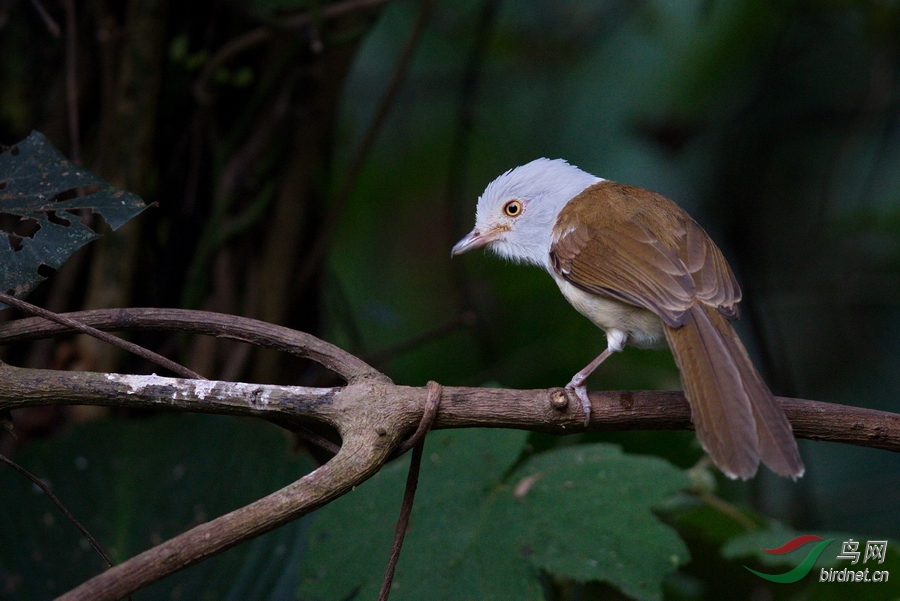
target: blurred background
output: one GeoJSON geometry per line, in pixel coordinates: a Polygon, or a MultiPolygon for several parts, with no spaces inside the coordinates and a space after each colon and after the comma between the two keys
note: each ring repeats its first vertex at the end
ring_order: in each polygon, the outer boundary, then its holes
{"type": "MultiPolygon", "coordinates": [[[[207,3],[8,0],[0,3],[0,144],[14,144],[37,128],[71,159],[155,206],[117,232],[83,248],[28,299],[55,311],[124,306],[197,308],[252,317],[313,333],[366,359],[400,383],[544,388],[563,385],[605,346],[603,334],[568,306],[547,274],[475,253],[450,260],[449,249],[473,224],[476,199],[487,183],[506,170],[540,156],[561,157],[595,175],[656,190],[678,202],[702,224],[727,255],[745,293],[738,330],[775,394],[900,412],[900,4],[887,0],[576,1],[232,0],[207,3]]],[[[720,496],[803,530],[845,530],[880,538],[900,536],[900,458],[884,451],[801,441],[808,474],[796,485],[764,474],[750,483],[720,482],[720,496]]],[[[234,342],[143,333],[131,339],[179,360],[212,379],[301,384],[329,382],[320,369],[234,342]]],[[[86,338],[4,347],[0,359],[20,366],[148,373],[156,369],[86,338]]],[[[588,382],[593,389],[681,388],[670,352],[629,350],[604,364],[588,382]]],[[[690,468],[702,455],[691,433],[636,432],[559,438],[532,436],[536,448],[604,439],[690,468]]],[[[102,409],[47,408],[14,413],[18,439],[0,432],[0,451],[9,454],[65,432],[73,422],[105,418],[102,409]]],[[[7,308],[0,319],[19,317],[7,308]]]]}

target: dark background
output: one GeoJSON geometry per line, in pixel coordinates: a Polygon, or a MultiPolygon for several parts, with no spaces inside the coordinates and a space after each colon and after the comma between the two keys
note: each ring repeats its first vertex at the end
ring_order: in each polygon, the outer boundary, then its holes
{"type": "MultiPolygon", "coordinates": [[[[108,181],[157,204],[124,228],[81,250],[28,299],[56,311],[117,306],[187,307],[249,316],[314,333],[374,363],[399,383],[539,387],[560,386],[605,346],[603,334],[568,306],[545,273],[474,254],[450,260],[449,249],[473,224],[475,202],[483,187],[501,172],[540,156],[561,157],[600,177],[654,189],[679,202],[705,227],[727,255],[745,291],[739,331],[775,394],[900,412],[900,6],[893,2],[771,1],[435,2],[426,21],[421,4],[408,1],[314,3],[272,0],[177,3],[161,0],[44,2],[43,6],[63,32],[56,37],[30,1],[0,1],[0,143],[13,144],[39,129],[62,151],[108,181]]],[[[845,530],[880,538],[900,536],[900,458],[883,451],[802,441],[808,474],[796,485],[765,474],[748,483],[720,482],[723,497],[804,530],[845,530]]],[[[133,337],[211,378],[303,384],[329,382],[316,368],[229,342],[164,335],[133,337]]],[[[3,348],[0,359],[22,366],[150,373],[155,369],[88,339],[3,348]]],[[[681,387],[669,352],[628,350],[603,365],[589,383],[594,389],[681,387]]],[[[58,408],[15,413],[18,441],[0,433],[1,452],[11,453],[65,432],[76,422],[110,417],[102,410],[58,408]]],[[[658,454],[685,468],[702,456],[690,433],[635,433],[582,437],[619,442],[629,451],[658,454]]],[[[557,440],[534,436],[535,445],[552,446],[557,440]]]]}

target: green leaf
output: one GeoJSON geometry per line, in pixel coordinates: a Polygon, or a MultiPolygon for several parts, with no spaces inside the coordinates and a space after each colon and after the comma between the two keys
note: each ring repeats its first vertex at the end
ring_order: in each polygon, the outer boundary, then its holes
{"type": "MultiPolygon", "coordinates": [[[[188,415],[133,421],[114,420],[77,427],[60,438],[30,445],[13,458],[46,482],[117,563],[192,527],[248,503],[299,478],[313,467],[305,458],[291,458],[287,439],[275,428],[259,421],[216,416],[188,415]]],[[[40,600],[53,598],[104,569],[103,561],[38,488],[11,469],[0,468],[0,584],[0,599],[40,600]]],[[[135,597],[147,599],[225,600],[230,599],[280,600],[290,598],[296,589],[296,565],[305,550],[305,522],[300,520],[162,580],[135,597]]]]}
{"type": "Polygon", "coordinates": [[[100,235],[81,222],[82,217],[74,211],[86,209],[98,214],[115,230],[147,207],[137,195],[116,189],[103,180],[68,160],[38,132],[32,132],[29,137],[0,154],[0,228],[9,238],[9,244],[0,244],[0,290],[19,296],[25,296],[45,278],[37,272],[42,264],[57,270],[73,252],[100,235]],[[79,197],[74,194],[79,188],[85,194],[79,197]]]}
{"type": "MultiPolygon", "coordinates": [[[[542,454],[525,462],[510,478],[509,472],[524,449],[527,433],[514,431],[470,430],[431,433],[426,444],[419,488],[409,530],[394,581],[392,600],[470,599],[542,600],[541,570],[582,581],[606,580],[638,599],[661,599],[661,580],[689,558],[687,550],[677,536],[650,513],[650,508],[689,483],[681,471],[656,458],[625,456],[618,448],[605,445],[574,446],[542,454]]],[[[311,601],[375,598],[382,582],[409,462],[398,460],[353,492],[320,511],[310,533],[310,551],[301,567],[301,598],[311,601]]]]}
{"type": "Polygon", "coordinates": [[[688,549],[674,531],[655,518],[651,511],[668,497],[687,486],[690,482],[683,472],[659,458],[626,455],[617,447],[604,444],[565,447],[536,456],[516,471],[513,477],[518,493],[510,500],[519,506],[520,539],[532,550],[531,561],[543,570],[583,582],[594,580],[606,581],[636,599],[657,600],[662,598],[662,580],[689,559],[688,549]]]}
{"type": "Polygon", "coordinates": [[[733,513],[711,505],[694,495],[679,495],[662,509],[667,521],[687,539],[695,538],[718,547],[733,538],[746,532],[750,526],[762,528],[768,523],[768,519],[744,507],[731,506],[733,513]]]}
{"type": "MultiPolygon", "coordinates": [[[[503,521],[497,514],[497,497],[502,494],[501,480],[522,452],[528,433],[514,430],[456,430],[431,433],[426,443],[415,506],[394,581],[391,601],[443,599],[515,599],[523,601],[542,598],[531,568],[515,555],[509,535],[498,529],[503,521]]],[[[407,458],[392,463],[369,481],[318,512],[310,533],[309,551],[300,569],[300,597],[307,600],[376,599],[383,578],[408,468],[407,458]]]]}

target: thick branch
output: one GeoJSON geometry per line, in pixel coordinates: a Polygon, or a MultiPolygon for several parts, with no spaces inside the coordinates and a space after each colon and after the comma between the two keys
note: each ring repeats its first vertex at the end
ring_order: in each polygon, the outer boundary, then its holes
{"type": "MultiPolygon", "coordinates": [[[[251,319],[193,311],[149,309],[122,309],[76,313],[68,315],[103,330],[151,329],[185,331],[232,338],[274,348],[318,361],[348,380],[346,387],[312,388],[127,375],[23,369],[0,364],[0,412],[17,407],[57,404],[88,404],[162,408],[256,416],[291,422],[310,420],[331,424],[342,435],[343,447],[329,463],[300,480],[252,504],[188,531],[97,576],[60,598],[112,600],[307,513],[337,497],[375,473],[401,441],[422,420],[426,389],[394,385],[388,378],[359,359],[315,337],[251,319]]],[[[433,428],[489,427],[526,429],[561,434],[584,432],[582,409],[560,389],[524,390],[445,387],[433,428]]],[[[900,452],[900,415],[807,400],[778,398],[799,437],[858,445],[900,452]]],[[[591,430],[690,429],[690,410],[681,392],[593,392],[591,430]]],[[[26,319],[0,326],[0,344],[72,332],[67,327],[37,319],[26,319]]]]}
{"type": "MultiPolygon", "coordinates": [[[[62,402],[82,402],[87,398],[86,389],[99,386],[103,391],[98,400],[106,404],[115,404],[111,391],[116,389],[124,404],[175,406],[210,411],[217,407],[229,414],[311,416],[336,426],[344,442],[338,454],[326,464],[298,481],[253,503],[201,525],[142,553],[98,575],[58,598],[67,601],[113,601],[173,573],[308,513],[348,491],[377,472],[415,422],[416,415],[395,414],[390,406],[395,402],[393,383],[374,378],[349,384],[345,387],[328,389],[254,385],[141,376],[81,373],[69,392],[53,371],[30,370],[1,366],[0,374],[0,407],[7,402],[10,377],[31,390],[30,397],[48,399],[36,389],[51,387],[50,393],[63,395],[62,402]],[[35,377],[21,379],[23,372],[33,372],[35,377]]],[[[406,388],[400,396],[405,406],[422,405],[408,398],[419,390],[406,388]]]]}
{"type": "MultiPolygon", "coordinates": [[[[62,315],[104,331],[139,331],[144,330],[189,332],[233,339],[311,359],[336,373],[348,381],[369,377],[384,378],[383,374],[356,357],[331,344],[305,333],[253,319],[204,311],[177,309],[129,308],[125,309],[107,309],[66,313],[62,315]]],[[[72,333],[74,329],[39,318],[27,318],[0,325],[0,345],[72,333]]]]}
{"type": "Polygon", "coordinates": [[[374,474],[385,461],[397,440],[384,441],[373,431],[367,436],[346,438],[339,453],[326,464],[286,487],[251,504],[196,527],[107,570],[57,598],[60,601],[111,601],[122,598],[170,573],[200,562],[243,541],[269,531],[309,512],[344,494],[374,474]]]}
{"type": "MultiPolygon", "coordinates": [[[[0,364],[0,411],[30,406],[64,404],[88,404],[127,407],[179,409],[185,411],[323,421],[343,432],[356,425],[349,414],[365,413],[371,416],[383,411],[392,428],[406,434],[416,426],[422,414],[425,389],[377,381],[377,390],[384,399],[377,404],[367,400],[354,405],[341,400],[373,388],[376,382],[364,381],[339,388],[317,388],[193,380],[173,378],[25,369],[0,364]]],[[[559,434],[585,432],[579,407],[572,405],[562,389],[521,390],[457,387],[445,387],[442,404],[432,429],[472,427],[515,428],[559,434]]],[[[900,414],[816,401],[778,397],[798,437],[849,444],[900,452],[900,414]]],[[[589,431],[644,430],[691,430],[689,407],[681,391],[607,391],[590,393],[593,408],[589,431]]]]}
{"type": "MultiPolygon", "coordinates": [[[[336,427],[345,439],[340,451],[328,464],[298,481],[254,503],[199,526],[102,573],[59,598],[65,600],[112,601],[215,554],[308,513],[343,494],[375,473],[390,455],[401,439],[415,427],[422,414],[426,390],[373,379],[337,388],[308,388],[124,375],[31,370],[2,365],[0,371],[0,410],[34,404],[87,403],[147,407],[175,407],[184,410],[322,420],[336,427]]],[[[584,431],[581,409],[572,410],[563,389],[535,390],[514,390],[455,387],[445,389],[434,428],[479,427],[523,428],[561,434],[584,431]]],[[[800,399],[779,399],[799,437],[900,451],[900,415],[800,399]]],[[[681,392],[640,392],[591,393],[594,412],[590,430],[683,429],[690,428],[690,410],[681,392]]]]}
{"type": "Polygon", "coordinates": [[[50,311],[4,293],[0,293],[0,301],[9,306],[14,307],[28,314],[40,317],[94,337],[100,340],[128,351],[169,370],[180,376],[195,379],[205,379],[204,377],[154,352],[95,328],[77,320],[50,311]]]}

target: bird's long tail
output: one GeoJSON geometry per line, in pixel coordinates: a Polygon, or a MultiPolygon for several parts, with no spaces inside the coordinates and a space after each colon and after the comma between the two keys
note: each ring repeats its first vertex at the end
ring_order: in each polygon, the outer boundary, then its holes
{"type": "Polygon", "coordinates": [[[783,411],[756,370],[730,322],[714,308],[704,305],[696,305],[690,309],[692,319],[679,328],[665,327],[666,337],[680,370],[685,393],[691,408],[692,418],[699,441],[717,466],[729,477],[747,479],[756,474],[760,460],[778,474],[796,479],[804,474],[804,468],[791,427],[783,411]]]}

